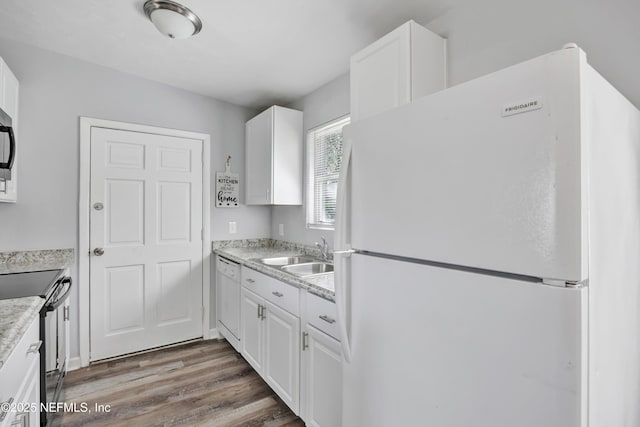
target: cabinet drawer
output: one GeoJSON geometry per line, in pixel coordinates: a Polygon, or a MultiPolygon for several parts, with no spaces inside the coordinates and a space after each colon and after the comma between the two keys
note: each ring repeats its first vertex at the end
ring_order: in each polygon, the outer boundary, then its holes
{"type": "Polygon", "coordinates": [[[241,285],[246,288],[259,295],[264,297],[263,292],[260,291],[260,282],[264,280],[263,277],[267,277],[256,271],[243,266],[241,269],[241,285]]]}
{"type": "Polygon", "coordinates": [[[36,317],[28,329],[0,369],[0,403],[8,401],[11,398],[16,399],[21,397],[17,395],[27,372],[32,365],[39,357],[39,317],[36,317]]]}
{"type": "Polygon", "coordinates": [[[306,321],[317,328],[334,338],[339,340],[339,332],[337,320],[337,310],[336,305],[337,304],[307,292],[306,299],[307,318],[306,321]]]}
{"type": "Polygon", "coordinates": [[[269,277],[266,278],[268,279],[267,286],[267,292],[266,299],[276,305],[296,316],[299,316],[299,288],[293,286],[269,277]]]}
{"type": "Polygon", "coordinates": [[[254,292],[260,296],[292,314],[299,317],[299,290],[297,287],[290,285],[248,268],[242,267],[242,286],[254,292]]]}

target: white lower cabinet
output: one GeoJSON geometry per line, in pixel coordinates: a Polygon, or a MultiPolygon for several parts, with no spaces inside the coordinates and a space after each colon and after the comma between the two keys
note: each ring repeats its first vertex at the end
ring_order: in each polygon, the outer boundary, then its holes
{"type": "Polygon", "coordinates": [[[323,427],[340,427],[342,414],[342,356],[340,343],[337,339],[338,333],[335,303],[324,299],[246,267],[241,268],[241,311],[240,334],[241,354],[285,403],[310,426],[323,427]]]}
{"type": "Polygon", "coordinates": [[[241,353],[248,362],[263,378],[278,395],[292,410],[295,414],[299,414],[299,377],[300,355],[299,351],[300,323],[299,318],[269,302],[260,296],[243,287],[242,292],[241,353]]]}
{"type": "Polygon", "coordinates": [[[307,426],[322,427],[337,427],[341,426],[342,404],[342,359],[340,342],[317,329],[309,324],[305,324],[303,331],[303,343],[301,379],[301,415],[307,426]]]}
{"type": "Polygon", "coordinates": [[[0,370],[0,403],[9,403],[9,412],[0,412],[0,427],[20,427],[24,426],[35,427],[40,425],[40,359],[38,350],[40,346],[39,335],[39,318],[36,318],[8,358],[0,370]]]}
{"type": "Polygon", "coordinates": [[[241,354],[256,371],[261,374],[263,371],[264,349],[264,329],[262,315],[262,308],[264,303],[264,299],[242,287],[241,296],[241,334],[240,338],[241,346],[241,354]]]}
{"type": "Polygon", "coordinates": [[[299,377],[300,371],[300,319],[270,303],[266,301],[265,312],[265,348],[264,375],[265,380],[281,398],[295,413],[299,414],[300,395],[299,390],[300,381],[299,377]]]}

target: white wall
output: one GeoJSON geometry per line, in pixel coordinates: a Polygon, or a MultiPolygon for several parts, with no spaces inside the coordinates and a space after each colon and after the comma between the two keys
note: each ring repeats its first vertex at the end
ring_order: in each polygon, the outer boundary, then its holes
{"type": "MultiPolygon", "coordinates": [[[[20,81],[20,122],[18,147],[19,175],[18,204],[0,204],[0,251],[60,248],[77,248],[78,236],[79,126],[79,116],[85,116],[200,132],[211,135],[212,171],[223,171],[227,153],[232,155],[232,170],[242,174],[244,170],[244,122],[256,113],[250,110],[61,55],[0,38],[0,54],[20,81]]],[[[235,209],[212,208],[212,239],[270,237],[271,216],[269,207],[242,207],[235,209]],[[238,234],[227,235],[227,218],[233,218],[238,224],[238,234]]],[[[74,310],[71,325],[71,354],[78,355],[77,310],[74,310]]],[[[77,307],[77,288],[72,297],[72,305],[77,307]]],[[[72,275],[77,278],[77,270],[74,265],[72,275]]]]}
{"type": "MultiPolygon", "coordinates": [[[[349,73],[340,76],[313,92],[287,106],[287,107],[304,111],[303,121],[305,152],[306,157],[306,135],[309,130],[339,117],[349,114],[350,105],[349,96],[349,73]]],[[[306,212],[304,206],[273,206],[272,211],[272,238],[310,245],[320,241],[320,236],[325,236],[333,248],[333,230],[327,230],[307,229],[306,224],[306,212]],[[279,223],[284,225],[284,236],[279,236],[279,223]]],[[[306,175],[306,160],[304,171],[306,175]]]]}
{"type": "Polygon", "coordinates": [[[449,84],[454,85],[508,66],[561,48],[565,43],[575,42],[585,51],[590,64],[638,107],[640,107],[640,87],[637,83],[637,76],[640,72],[639,38],[637,28],[640,9],[638,0],[539,0],[535,1],[515,0],[486,0],[481,2],[474,1],[467,5],[453,8],[436,19],[426,23],[426,27],[448,39],[449,84]]]}
{"type": "MultiPolygon", "coordinates": [[[[448,39],[448,78],[450,86],[461,83],[508,66],[561,48],[565,43],[574,42],[587,52],[588,62],[638,107],[640,107],[640,87],[635,79],[640,69],[639,41],[630,36],[638,32],[632,29],[637,23],[637,1],[629,0],[539,0],[534,2],[521,0],[487,0],[480,2],[456,2],[462,6],[452,8],[430,22],[420,21],[420,15],[428,15],[428,4],[416,8],[416,15],[404,17],[395,24],[390,24],[391,30],[411,18],[448,39]]],[[[291,104],[290,107],[304,110],[304,127],[305,131],[349,112],[349,78],[347,73],[291,104]]],[[[307,230],[304,207],[274,207],[272,213],[272,237],[312,245],[322,234],[333,240],[333,231],[307,230]],[[278,236],[278,224],[284,224],[285,236],[278,236]]],[[[388,19],[387,16],[371,17],[373,21],[388,19]]]]}

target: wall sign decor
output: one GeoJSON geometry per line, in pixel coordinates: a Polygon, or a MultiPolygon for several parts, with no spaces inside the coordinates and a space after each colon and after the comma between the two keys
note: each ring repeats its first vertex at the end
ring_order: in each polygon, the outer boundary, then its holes
{"type": "Polygon", "coordinates": [[[225,172],[216,172],[216,207],[239,207],[239,174],[231,172],[230,164],[231,156],[228,156],[227,159],[225,172]]]}

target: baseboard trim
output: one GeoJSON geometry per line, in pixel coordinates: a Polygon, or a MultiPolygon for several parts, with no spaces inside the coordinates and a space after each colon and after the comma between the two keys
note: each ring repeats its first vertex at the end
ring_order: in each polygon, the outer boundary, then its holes
{"type": "Polygon", "coordinates": [[[67,367],[67,371],[73,371],[78,369],[82,367],[80,357],[72,357],[68,359],[67,367]]]}
{"type": "Polygon", "coordinates": [[[213,328],[211,329],[210,329],[207,337],[205,338],[210,339],[219,339],[223,338],[223,337],[217,328],[213,328]]]}

